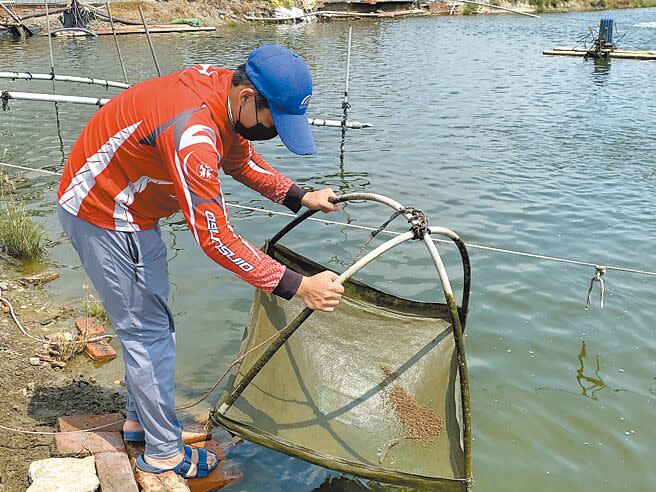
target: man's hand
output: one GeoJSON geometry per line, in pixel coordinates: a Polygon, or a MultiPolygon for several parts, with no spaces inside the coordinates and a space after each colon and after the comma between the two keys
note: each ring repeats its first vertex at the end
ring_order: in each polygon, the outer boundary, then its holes
{"type": "Polygon", "coordinates": [[[301,204],[312,210],[320,210],[325,213],[336,211],[339,209],[338,205],[330,202],[329,199],[337,197],[333,190],[329,188],[306,193],[301,200],[301,204]]]}
{"type": "Polygon", "coordinates": [[[332,312],[339,302],[344,291],[344,287],[341,284],[333,282],[339,277],[335,272],[325,271],[310,277],[303,277],[295,296],[299,296],[310,309],[328,312],[332,312]]]}

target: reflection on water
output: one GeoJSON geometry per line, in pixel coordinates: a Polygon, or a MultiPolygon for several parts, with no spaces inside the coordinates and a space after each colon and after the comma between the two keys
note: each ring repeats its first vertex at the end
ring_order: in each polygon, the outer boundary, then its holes
{"type": "Polygon", "coordinates": [[[582,395],[597,400],[596,393],[606,387],[606,385],[599,374],[600,369],[600,356],[598,353],[594,359],[594,365],[593,369],[594,373],[594,377],[584,374],[584,361],[587,357],[586,346],[586,342],[582,340],[581,350],[578,356],[580,366],[577,372],[576,380],[582,390],[582,395]]]}
{"type": "Polygon", "coordinates": [[[610,74],[611,64],[611,60],[597,59],[592,60],[593,72],[593,79],[596,84],[601,85],[607,82],[610,74]]]}
{"type": "MultiPolygon", "coordinates": [[[[600,354],[596,354],[593,361],[593,365],[592,369],[589,368],[586,376],[585,369],[585,361],[587,357],[587,349],[586,340],[581,341],[581,349],[578,356],[580,366],[577,370],[576,380],[581,388],[581,394],[594,400],[598,399],[596,393],[606,388],[613,392],[628,392],[629,390],[625,389],[609,387],[604,381],[600,374],[601,369],[600,354]],[[591,376],[591,370],[594,376],[591,376]]],[[[622,369],[620,372],[624,372],[622,369]]]]}

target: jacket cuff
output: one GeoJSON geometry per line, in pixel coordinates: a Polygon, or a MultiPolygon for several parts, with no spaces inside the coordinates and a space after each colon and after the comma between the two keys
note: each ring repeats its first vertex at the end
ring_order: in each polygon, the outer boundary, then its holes
{"type": "Polygon", "coordinates": [[[302,208],[301,201],[307,191],[304,190],[294,183],[293,183],[287,192],[282,204],[294,212],[298,212],[302,208]]]}
{"type": "Polygon", "coordinates": [[[302,275],[286,267],[284,274],[276,287],[272,292],[275,295],[283,298],[289,301],[295,294],[299,287],[303,277],[302,275]]]}

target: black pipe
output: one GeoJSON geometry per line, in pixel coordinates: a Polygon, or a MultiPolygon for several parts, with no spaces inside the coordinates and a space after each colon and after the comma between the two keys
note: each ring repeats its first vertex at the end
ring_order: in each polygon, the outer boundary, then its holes
{"type": "Polygon", "coordinates": [[[25,16],[19,16],[20,20],[24,20],[33,18],[42,17],[48,15],[54,15],[65,11],[68,8],[64,7],[66,8],[61,8],[48,11],[50,12],[48,13],[44,12],[40,12],[29,14],[23,15],[25,16]]]}

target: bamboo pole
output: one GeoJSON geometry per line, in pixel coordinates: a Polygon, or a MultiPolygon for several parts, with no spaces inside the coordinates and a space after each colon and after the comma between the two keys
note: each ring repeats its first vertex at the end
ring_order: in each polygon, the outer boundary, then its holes
{"type": "MultiPolygon", "coordinates": [[[[100,98],[79,96],[57,95],[48,94],[10,91],[0,91],[0,99],[6,107],[9,100],[22,100],[48,102],[63,102],[98,106],[102,106],[110,101],[110,98],[100,98]]],[[[338,128],[342,128],[342,121],[338,120],[330,120],[314,118],[307,118],[310,125],[322,127],[322,126],[338,128]]],[[[362,129],[372,127],[372,123],[366,123],[355,121],[348,121],[346,124],[347,128],[356,129],[362,129]]]]}
{"type": "Polygon", "coordinates": [[[64,102],[90,105],[101,106],[109,102],[110,98],[99,98],[79,96],[74,96],[51,94],[21,92],[9,91],[2,91],[0,93],[0,97],[5,107],[9,100],[22,100],[46,102],[64,102]]]}
{"type": "Polygon", "coordinates": [[[45,0],[46,21],[49,51],[50,60],[51,64],[51,69],[53,93],[54,94],[56,93],[55,86],[55,81],[54,77],[55,73],[54,68],[54,58],[52,46],[52,39],[50,22],[49,11],[49,7],[48,0],[45,0]]]}
{"type": "Polygon", "coordinates": [[[139,10],[143,26],[154,62],[158,75],[158,76],[162,76],[161,72],[154,49],[150,35],[141,5],[139,5],[139,10]]]}
{"type": "Polygon", "coordinates": [[[18,79],[25,80],[52,80],[64,82],[72,82],[103,86],[107,88],[110,87],[125,89],[130,87],[129,84],[101,79],[74,76],[24,72],[0,72],[0,79],[10,79],[14,80],[18,79]]]}
{"type": "MultiPolygon", "coordinates": [[[[310,125],[319,127],[324,126],[341,128],[343,125],[342,121],[338,120],[331,120],[316,118],[307,118],[310,125]]],[[[345,126],[350,129],[360,129],[369,128],[373,126],[371,123],[360,122],[356,121],[348,121],[345,126]]]]}
{"type": "Polygon", "coordinates": [[[113,16],[112,16],[108,0],[105,0],[105,4],[107,10],[111,28],[121,67],[124,78],[126,84],[130,85],[129,84],[124,63],[120,49],[116,32],[114,24],[113,16]]]}
{"type": "Polygon", "coordinates": [[[347,52],[346,70],[344,94],[342,104],[343,114],[342,123],[342,127],[340,149],[340,162],[343,163],[344,159],[347,123],[348,115],[348,109],[350,105],[348,101],[349,81],[350,71],[351,47],[352,39],[352,26],[349,26],[347,52]]]}
{"type": "MultiPolygon", "coordinates": [[[[48,0],[45,0],[46,21],[49,51],[50,61],[51,62],[52,88],[53,95],[57,94],[56,93],[55,77],[54,58],[52,43],[52,37],[50,21],[48,0]]],[[[59,109],[56,101],[54,105],[56,120],[58,138],[60,146],[60,150],[62,158],[62,165],[64,162],[66,157],[64,149],[63,139],[61,133],[61,127],[59,115],[59,109]]]]}

